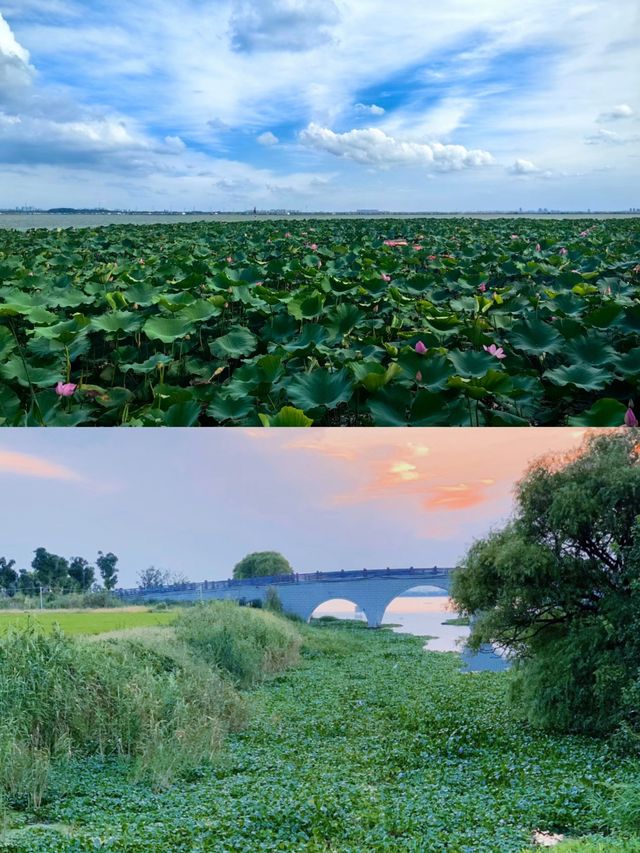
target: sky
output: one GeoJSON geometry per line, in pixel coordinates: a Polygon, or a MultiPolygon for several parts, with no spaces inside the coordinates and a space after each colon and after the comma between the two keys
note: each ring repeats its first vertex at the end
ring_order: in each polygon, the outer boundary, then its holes
{"type": "Polygon", "coordinates": [[[638,206],[637,187],[640,182],[640,7],[635,0],[447,0],[446,4],[411,0],[393,6],[383,0],[87,0],[0,0],[0,207],[100,206],[113,208],[230,210],[289,208],[305,211],[371,209],[400,210],[625,209],[638,206]]]}
{"type": "Polygon", "coordinates": [[[365,568],[455,566],[473,540],[506,521],[512,511],[514,484],[536,457],[577,448],[588,430],[565,428],[515,428],[337,429],[305,429],[3,430],[0,439],[0,515],[3,529],[0,556],[16,560],[17,568],[28,568],[38,546],[65,557],[83,556],[93,562],[99,549],[119,556],[120,586],[136,586],[139,573],[150,565],[195,581],[229,578],[236,563],[249,552],[274,549],[284,554],[297,572],[365,568]]]}

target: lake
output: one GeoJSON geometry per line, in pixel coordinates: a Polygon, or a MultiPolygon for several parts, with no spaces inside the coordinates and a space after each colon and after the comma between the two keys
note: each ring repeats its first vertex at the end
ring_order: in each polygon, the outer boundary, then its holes
{"type": "MultiPolygon", "coordinates": [[[[502,671],[508,667],[506,660],[498,655],[490,648],[483,648],[477,655],[463,650],[462,646],[469,633],[469,628],[465,626],[443,625],[445,621],[456,617],[456,613],[449,608],[449,598],[439,596],[419,597],[415,595],[395,598],[384,613],[383,625],[392,625],[394,632],[412,634],[416,636],[429,638],[424,647],[430,651],[452,651],[461,653],[465,668],[469,671],[502,671]]],[[[364,615],[356,609],[355,605],[345,599],[335,599],[318,607],[314,612],[314,617],[331,616],[338,618],[365,620],[364,615]]]]}
{"type": "Polygon", "coordinates": [[[55,229],[60,228],[76,228],[106,226],[113,224],[181,224],[199,221],[220,222],[279,220],[330,219],[393,219],[462,218],[495,219],[499,218],[552,219],[605,219],[638,218],[638,213],[561,213],[555,214],[533,213],[510,213],[439,213],[435,214],[421,213],[379,213],[347,214],[343,215],[310,213],[282,214],[168,214],[159,213],[143,214],[130,213],[124,214],[90,214],[6,213],[0,214],[0,228],[23,230],[39,228],[55,229]]]}

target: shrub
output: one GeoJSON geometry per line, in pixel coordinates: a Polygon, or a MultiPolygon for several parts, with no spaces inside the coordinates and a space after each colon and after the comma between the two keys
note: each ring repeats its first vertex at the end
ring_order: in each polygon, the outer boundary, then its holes
{"type": "Polygon", "coordinates": [[[279,671],[297,661],[301,640],[299,632],[288,622],[264,610],[241,608],[234,602],[215,601],[195,607],[181,615],[176,625],[177,635],[205,660],[227,672],[243,687],[256,683],[267,674],[279,671]]]}

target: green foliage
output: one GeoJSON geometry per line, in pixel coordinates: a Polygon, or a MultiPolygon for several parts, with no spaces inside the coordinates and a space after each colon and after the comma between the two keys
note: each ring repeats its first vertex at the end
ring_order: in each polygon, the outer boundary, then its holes
{"type": "Polygon", "coordinates": [[[270,612],[282,615],[284,611],[277,589],[269,587],[266,592],[264,604],[264,609],[270,612]]]}
{"type": "Polygon", "coordinates": [[[230,674],[240,686],[247,687],[256,683],[267,674],[277,672],[297,661],[300,643],[300,635],[296,628],[288,622],[268,612],[252,608],[241,608],[234,602],[215,601],[192,608],[183,613],[176,624],[177,636],[191,648],[200,658],[230,674]]]}
{"type": "MultiPolygon", "coordinates": [[[[161,788],[217,757],[227,732],[242,726],[246,718],[246,706],[231,680],[249,685],[296,662],[301,637],[292,625],[276,616],[220,602],[218,606],[195,608],[178,622],[177,628],[152,628],[118,631],[91,640],[66,636],[56,624],[48,634],[34,621],[0,638],[0,791],[9,803],[39,807],[49,784],[51,770],[63,757],[118,756],[128,760],[138,778],[144,778],[161,788]]],[[[173,614],[148,614],[157,625],[173,614]]]]}
{"type": "Polygon", "coordinates": [[[96,560],[96,563],[103,581],[104,588],[108,591],[112,590],[116,587],[117,581],[117,572],[116,565],[118,560],[117,556],[110,552],[105,555],[100,551],[96,560]]]}
{"type": "Polygon", "coordinates": [[[626,429],[588,438],[579,455],[539,460],[518,485],[518,506],[514,519],[504,528],[475,543],[454,577],[452,596],[463,613],[479,615],[472,627],[470,642],[473,648],[492,641],[508,649],[515,659],[513,694],[531,722],[560,730],[602,734],[616,729],[621,743],[640,751],[640,669],[640,468],[637,431],[626,429]]]}
{"type": "Polygon", "coordinates": [[[161,588],[170,582],[170,572],[152,566],[140,571],[138,578],[138,588],[145,590],[161,588]]]}
{"type": "Polygon", "coordinates": [[[423,640],[355,626],[329,624],[299,627],[304,639],[301,664],[246,695],[251,709],[251,725],[227,737],[228,751],[213,765],[190,775],[187,782],[160,793],[130,782],[117,761],[76,760],[57,774],[50,795],[22,829],[15,829],[14,849],[24,853],[78,853],[98,848],[139,853],[161,851],[282,851],[286,853],[333,851],[520,853],[533,850],[530,843],[534,829],[582,838],[563,847],[583,851],[638,851],[632,832],[622,829],[614,805],[623,789],[640,784],[640,763],[615,757],[604,742],[576,736],[552,736],[531,730],[507,705],[505,673],[460,674],[458,655],[422,651],[423,640]]]}
{"type": "Polygon", "coordinates": [[[293,574],[293,570],[291,566],[284,556],[277,552],[267,551],[265,552],[254,552],[244,557],[240,562],[235,565],[233,572],[233,577],[237,579],[281,575],[288,575],[293,574]]]}
{"type": "Polygon", "coordinates": [[[0,424],[11,425],[267,425],[389,425],[598,424],[621,425],[627,401],[637,393],[640,376],[638,269],[640,234],[637,221],[428,219],[408,219],[230,222],[27,231],[0,230],[0,424]],[[60,398],[53,390],[60,380],[78,385],[72,397],[60,398]],[[414,402],[418,387],[429,392],[427,410],[414,402]],[[483,350],[494,342],[507,356],[501,361],[483,350]],[[407,245],[387,246],[389,238],[405,237],[407,245]],[[413,348],[419,340],[429,349],[420,357],[413,348]]]}

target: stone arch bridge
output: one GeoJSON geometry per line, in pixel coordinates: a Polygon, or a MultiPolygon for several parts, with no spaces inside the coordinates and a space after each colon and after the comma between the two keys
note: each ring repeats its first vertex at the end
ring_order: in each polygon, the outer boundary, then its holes
{"type": "Polygon", "coordinates": [[[241,580],[210,581],[180,584],[154,589],[121,589],[116,592],[122,599],[134,602],[151,600],[173,602],[215,599],[245,601],[265,600],[269,588],[276,590],[285,611],[295,614],[307,622],[318,606],[332,599],[346,599],[353,603],[364,613],[369,628],[379,627],[386,609],[392,600],[416,586],[434,587],[433,595],[449,594],[453,568],[434,568],[368,569],[357,571],[319,572],[263,577],[241,580]]]}

